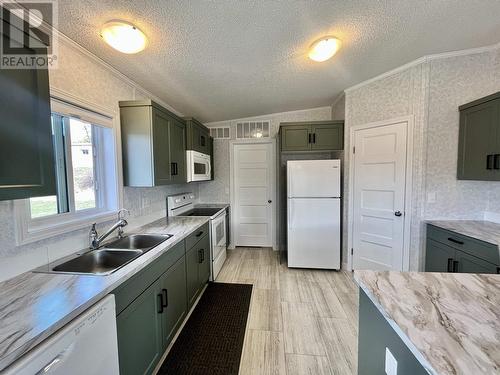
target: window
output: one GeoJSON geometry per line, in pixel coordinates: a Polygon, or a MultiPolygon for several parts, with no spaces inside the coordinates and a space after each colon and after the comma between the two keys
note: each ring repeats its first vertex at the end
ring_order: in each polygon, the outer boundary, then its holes
{"type": "Polygon", "coordinates": [[[260,138],[270,138],[270,121],[258,121],[256,122],[240,122],[236,124],[237,129],[237,133],[236,137],[237,139],[260,138]]]}
{"type": "Polygon", "coordinates": [[[112,118],[57,100],[52,100],[52,130],[55,161],[54,165],[57,183],[57,195],[31,198],[20,203],[21,233],[18,237],[18,242],[23,243],[81,227],[100,218],[107,218],[118,208],[118,188],[117,183],[115,141],[112,118]]]}

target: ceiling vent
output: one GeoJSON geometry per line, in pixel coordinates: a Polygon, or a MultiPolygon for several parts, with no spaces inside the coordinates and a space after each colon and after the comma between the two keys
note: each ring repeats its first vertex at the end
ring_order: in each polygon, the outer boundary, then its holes
{"type": "Polygon", "coordinates": [[[240,122],[236,124],[237,129],[237,133],[236,137],[237,139],[260,138],[270,138],[270,121],[260,121],[258,122],[240,122]]]}
{"type": "Polygon", "coordinates": [[[228,127],[217,127],[213,128],[210,128],[210,135],[215,139],[229,139],[230,137],[230,128],[228,127]]]}

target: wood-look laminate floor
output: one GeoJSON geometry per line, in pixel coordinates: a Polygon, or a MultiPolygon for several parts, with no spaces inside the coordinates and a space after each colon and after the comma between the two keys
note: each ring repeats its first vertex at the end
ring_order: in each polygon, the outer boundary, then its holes
{"type": "Polygon", "coordinates": [[[268,248],[239,248],[228,251],[228,257],[217,279],[221,282],[250,283],[254,285],[240,368],[240,375],[291,374],[335,374],[348,375],[357,373],[358,292],[350,272],[317,270],[289,269],[285,264],[279,265],[277,253],[268,248]]]}

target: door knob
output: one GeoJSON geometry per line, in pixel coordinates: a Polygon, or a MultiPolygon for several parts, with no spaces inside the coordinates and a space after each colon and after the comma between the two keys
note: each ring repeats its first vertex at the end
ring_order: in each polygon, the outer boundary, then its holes
{"type": "Polygon", "coordinates": [[[272,203],[272,200],[269,200],[266,202],[271,203],[272,203]]]}
{"type": "Polygon", "coordinates": [[[402,215],[401,211],[397,211],[393,214],[398,217],[402,216],[402,215]]]}

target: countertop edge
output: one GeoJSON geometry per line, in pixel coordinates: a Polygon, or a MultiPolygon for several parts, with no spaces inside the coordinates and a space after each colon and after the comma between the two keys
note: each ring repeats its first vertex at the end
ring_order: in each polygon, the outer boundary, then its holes
{"type": "Polygon", "coordinates": [[[367,286],[363,282],[359,277],[355,271],[354,273],[354,278],[359,287],[360,287],[388,323],[404,343],[410,351],[429,374],[434,375],[439,375],[437,371],[433,367],[430,363],[401,328],[390,316],[385,309],[379,302],[377,298],[367,286]]]}
{"type": "MultiPolygon", "coordinates": [[[[133,271],[128,273],[115,282],[109,285],[89,299],[37,335],[14,349],[9,353],[0,358],[0,372],[1,372],[38,345],[47,339],[74,319],[80,315],[115,289],[152,263],[167,251],[176,245],[202,226],[209,222],[209,217],[197,217],[203,221],[198,225],[194,226],[192,230],[187,232],[165,245],[165,247],[154,252],[149,251],[151,258],[136,266],[133,271]]],[[[135,229],[137,231],[148,232],[148,226],[163,219],[156,219],[135,229]]],[[[114,274],[104,276],[88,275],[76,275],[82,277],[108,277],[114,274]]],[[[75,275],[59,274],[55,274],[59,277],[70,277],[75,275]]],[[[125,270],[127,266],[132,266],[133,261],[122,269],[125,270]]],[[[30,271],[25,273],[32,273],[30,271]]]]}

